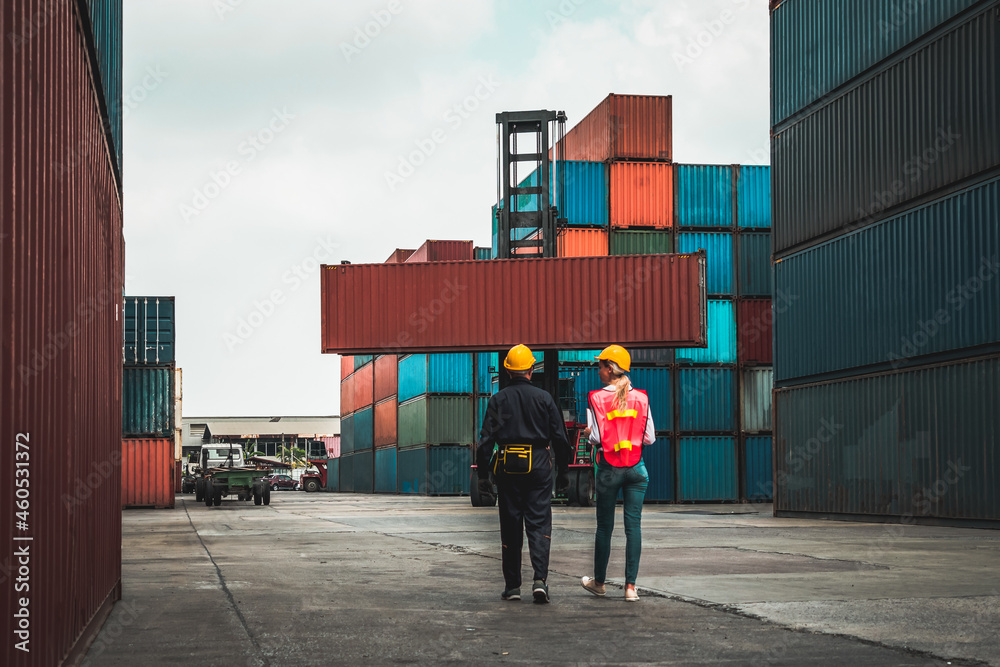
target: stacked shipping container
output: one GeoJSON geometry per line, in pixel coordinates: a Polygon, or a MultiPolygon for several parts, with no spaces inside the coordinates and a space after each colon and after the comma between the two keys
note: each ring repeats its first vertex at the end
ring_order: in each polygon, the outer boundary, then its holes
{"type": "Polygon", "coordinates": [[[175,358],[175,303],[173,297],[125,297],[123,304],[122,434],[123,438],[122,507],[144,507],[173,508],[177,479],[175,460],[179,459],[179,416],[175,410],[179,388],[179,375],[175,358]]]}
{"type": "Polygon", "coordinates": [[[998,468],[997,376],[1000,329],[996,308],[1000,300],[1000,138],[995,109],[1000,108],[1000,30],[998,1],[959,0],[921,5],[901,17],[895,2],[849,2],[835,7],[797,0],[772,5],[772,123],[774,179],[774,280],[776,301],[774,327],[776,513],[962,522],[1000,519],[1000,499],[993,488],[998,468]],[[828,19],[834,10],[846,31],[834,32],[828,19]]]}
{"type": "Polygon", "coordinates": [[[0,239],[0,320],[4,328],[0,350],[0,436],[5,444],[0,470],[6,493],[0,527],[10,558],[3,558],[5,583],[0,594],[3,635],[0,664],[12,666],[76,664],[121,595],[121,404],[121,302],[124,262],[121,188],[115,114],[121,110],[121,1],[40,3],[12,0],[0,5],[0,29],[4,42],[0,66],[0,239]],[[30,572],[30,587],[14,586],[16,550],[31,552],[16,566],[30,572]]]}

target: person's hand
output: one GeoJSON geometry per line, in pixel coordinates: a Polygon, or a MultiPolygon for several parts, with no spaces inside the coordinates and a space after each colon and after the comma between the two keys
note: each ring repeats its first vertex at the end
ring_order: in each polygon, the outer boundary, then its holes
{"type": "Polygon", "coordinates": [[[589,437],[591,433],[591,429],[592,428],[588,427],[581,431],[581,435],[585,438],[589,438],[589,437]]]}
{"type": "Polygon", "coordinates": [[[557,494],[563,494],[567,492],[570,484],[568,473],[566,470],[560,470],[557,475],[556,483],[556,487],[555,489],[557,494]]]}
{"type": "Polygon", "coordinates": [[[494,490],[493,485],[488,478],[478,478],[478,486],[479,494],[481,495],[494,496],[494,490]]]}

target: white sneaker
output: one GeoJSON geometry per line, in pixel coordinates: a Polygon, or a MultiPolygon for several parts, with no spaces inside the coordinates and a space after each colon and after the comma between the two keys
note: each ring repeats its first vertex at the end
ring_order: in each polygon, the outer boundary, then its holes
{"type": "Polygon", "coordinates": [[[590,577],[584,576],[581,580],[581,585],[588,591],[597,596],[601,597],[605,596],[605,584],[597,582],[596,580],[590,577]]]}

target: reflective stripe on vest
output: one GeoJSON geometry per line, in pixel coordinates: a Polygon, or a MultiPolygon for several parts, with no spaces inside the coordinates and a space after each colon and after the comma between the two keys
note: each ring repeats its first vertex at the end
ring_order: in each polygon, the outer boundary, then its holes
{"type": "Polygon", "coordinates": [[[624,409],[618,407],[614,392],[602,389],[590,392],[589,401],[601,442],[604,458],[610,465],[618,467],[629,467],[639,462],[649,411],[648,397],[644,392],[633,388],[629,391],[624,409]]]}

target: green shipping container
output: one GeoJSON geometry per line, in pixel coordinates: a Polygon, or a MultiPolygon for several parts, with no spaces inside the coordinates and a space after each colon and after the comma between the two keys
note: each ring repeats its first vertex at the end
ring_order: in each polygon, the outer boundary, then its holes
{"type": "Polygon", "coordinates": [[[656,230],[612,230],[610,238],[610,255],[640,255],[669,253],[673,252],[673,232],[656,230]]]}
{"type": "Polygon", "coordinates": [[[431,445],[454,444],[467,445],[475,441],[473,422],[473,409],[471,396],[428,396],[424,395],[398,405],[398,444],[401,449],[418,445],[431,445]]]}
{"type": "Polygon", "coordinates": [[[174,436],[174,369],[170,367],[129,367],[123,369],[122,398],[122,434],[126,437],[144,436],[161,437],[174,436]]]}

